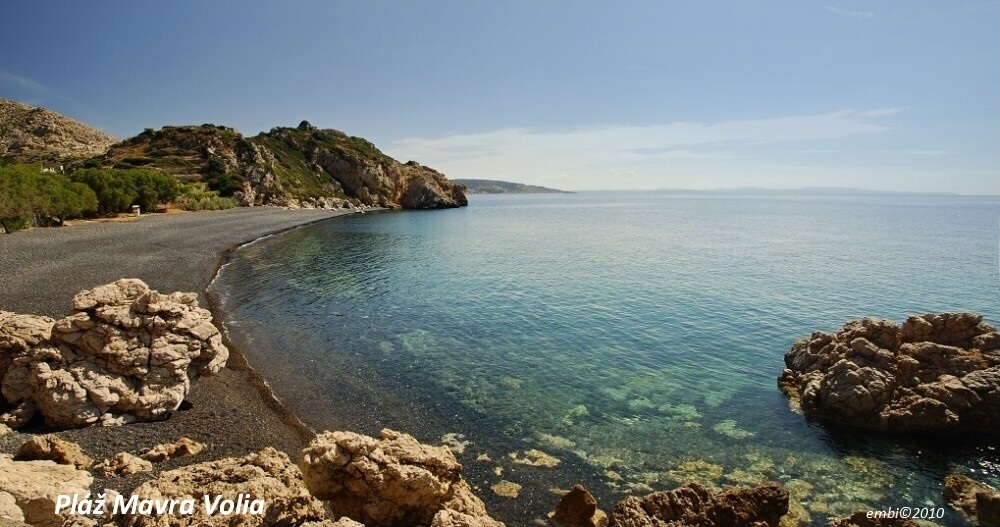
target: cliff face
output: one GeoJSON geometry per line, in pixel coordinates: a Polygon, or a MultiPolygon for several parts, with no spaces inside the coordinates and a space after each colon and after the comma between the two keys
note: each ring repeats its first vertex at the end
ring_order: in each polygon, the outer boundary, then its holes
{"type": "Polygon", "coordinates": [[[463,186],[454,183],[438,172],[414,162],[402,164],[381,152],[369,141],[334,130],[320,130],[304,121],[296,128],[276,128],[248,139],[234,129],[212,125],[172,127],[146,131],[113,147],[102,157],[102,165],[122,168],[141,167],[164,171],[184,180],[205,180],[229,190],[242,205],[295,205],[324,203],[332,199],[348,199],[358,204],[391,208],[447,208],[467,205],[463,186]]]}
{"type": "Polygon", "coordinates": [[[86,158],[101,154],[117,141],[114,137],[50,110],[31,106],[0,98],[0,155],[9,155],[20,161],[31,162],[61,162],[86,158]]]}

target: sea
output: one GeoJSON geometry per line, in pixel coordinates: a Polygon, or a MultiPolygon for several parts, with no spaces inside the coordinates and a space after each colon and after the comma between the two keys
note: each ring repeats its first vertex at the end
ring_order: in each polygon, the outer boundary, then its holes
{"type": "Polygon", "coordinates": [[[964,473],[986,483],[1000,484],[1000,441],[982,438],[895,437],[816,423],[791,410],[775,384],[791,344],[817,331],[833,332],[852,319],[871,317],[902,321],[909,315],[953,311],[975,311],[993,325],[1000,323],[1000,197],[864,194],[652,191],[470,196],[469,207],[436,211],[385,211],[331,219],[242,246],[221,270],[210,291],[219,301],[231,339],[268,381],[276,396],[312,428],[376,433],[385,428],[404,431],[424,442],[450,445],[491,514],[511,525],[529,525],[554,508],[559,492],[582,483],[607,511],[621,498],[697,482],[711,489],[778,481],[791,491],[793,515],[799,525],[825,525],[829,516],[902,507],[932,507],[937,525],[963,525],[964,521],[943,503],[941,482],[948,473],[964,473]]]}

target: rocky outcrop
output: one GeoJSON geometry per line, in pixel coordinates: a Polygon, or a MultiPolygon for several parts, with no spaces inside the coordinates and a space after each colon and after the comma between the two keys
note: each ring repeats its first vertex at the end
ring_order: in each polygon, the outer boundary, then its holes
{"type": "Polygon", "coordinates": [[[304,121],[297,128],[277,127],[249,139],[232,128],[214,125],[167,127],[157,130],[150,129],[111,148],[102,158],[105,167],[152,169],[187,179],[200,177],[212,188],[232,197],[243,206],[272,205],[299,208],[330,208],[373,207],[420,209],[433,209],[463,206],[467,204],[463,186],[452,182],[439,172],[414,162],[403,164],[384,154],[368,141],[336,130],[319,129],[304,121]]]}
{"type": "Polygon", "coordinates": [[[966,476],[958,474],[953,474],[946,477],[943,492],[945,500],[954,508],[962,511],[980,527],[1000,527],[1000,492],[989,486],[978,482],[966,476]]]}
{"type": "Polygon", "coordinates": [[[155,514],[128,514],[121,518],[121,524],[127,527],[200,526],[208,527],[237,525],[246,526],[299,525],[312,521],[322,521],[325,517],[322,504],[311,496],[303,484],[300,472],[284,453],[270,447],[242,458],[231,458],[191,465],[162,473],[155,479],[139,486],[133,494],[141,500],[157,500],[161,501],[194,499],[194,513],[159,516],[155,514]],[[221,508],[210,515],[205,499],[207,495],[210,503],[216,500],[230,500],[245,507],[246,511],[240,514],[220,514],[221,508]]]}
{"type": "Polygon", "coordinates": [[[117,140],[112,136],[45,108],[34,107],[6,99],[0,98],[0,155],[11,155],[22,161],[49,161],[53,163],[67,159],[81,159],[102,154],[117,140]]]}
{"type": "Polygon", "coordinates": [[[397,527],[428,524],[433,527],[464,526],[499,527],[503,525],[488,516],[482,501],[474,495],[461,475],[462,468],[448,447],[423,445],[411,436],[386,429],[379,439],[351,432],[325,432],[316,437],[303,451],[300,466],[306,486],[317,498],[325,500],[335,515],[349,517],[371,527],[397,527]]]}
{"type": "Polygon", "coordinates": [[[0,312],[0,379],[3,397],[10,406],[0,418],[0,422],[15,428],[21,426],[37,411],[49,426],[60,428],[79,427],[97,423],[112,424],[163,419],[179,407],[197,376],[217,373],[226,363],[228,352],[208,310],[199,307],[195,293],[161,294],[137,279],[125,279],[76,294],[73,300],[75,313],[59,320],[0,312]]]}
{"type": "Polygon", "coordinates": [[[79,469],[86,469],[92,464],[93,460],[83,452],[78,444],[63,440],[56,436],[52,434],[33,437],[19,447],[14,456],[15,461],[50,460],[60,464],[72,465],[79,469]]]}
{"type": "Polygon", "coordinates": [[[62,524],[67,516],[55,514],[56,502],[59,495],[70,496],[77,495],[81,500],[86,497],[93,479],[88,472],[79,470],[72,466],[57,464],[51,461],[15,461],[9,456],[0,453],[0,492],[10,494],[22,512],[26,522],[39,527],[55,527],[62,524]]]}
{"type": "Polygon", "coordinates": [[[24,518],[23,512],[21,510],[17,505],[16,500],[13,495],[3,491],[0,491],[0,518],[10,519],[14,521],[23,522],[24,518]]]}
{"type": "Polygon", "coordinates": [[[94,472],[106,478],[127,476],[138,473],[151,471],[153,467],[151,462],[125,452],[122,452],[115,455],[113,458],[102,461],[93,467],[94,472]]]}
{"type": "Polygon", "coordinates": [[[607,521],[607,515],[597,507],[597,500],[581,485],[576,485],[567,494],[563,496],[553,512],[549,513],[548,518],[559,527],[598,527],[607,521]]]}
{"type": "Polygon", "coordinates": [[[886,320],[863,319],[849,322],[837,333],[816,333],[795,343],[785,357],[786,368],[779,379],[779,387],[789,397],[791,406],[810,415],[854,426],[895,433],[997,433],[1000,428],[1000,335],[978,315],[967,313],[944,313],[909,317],[901,326],[886,320]]]}
{"type": "Polygon", "coordinates": [[[753,488],[728,488],[714,494],[696,483],[669,491],[656,492],[641,498],[629,497],[615,505],[609,521],[609,527],[778,527],[780,520],[788,511],[788,493],[778,485],[773,483],[753,488]]]}
{"type": "Polygon", "coordinates": [[[183,437],[172,443],[167,443],[156,445],[142,455],[142,459],[158,463],[166,461],[173,458],[193,456],[198,454],[203,451],[206,447],[205,443],[198,442],[186,437],[183,437]]]}

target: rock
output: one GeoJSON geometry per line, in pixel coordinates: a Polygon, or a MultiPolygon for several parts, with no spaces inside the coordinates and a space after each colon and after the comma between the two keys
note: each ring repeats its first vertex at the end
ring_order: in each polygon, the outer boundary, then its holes
{"type": "Polygon", "coordinates": [[[15,461],[50,460],[60,464],[74,465],[77,469],[87,469],[93,462],[92,458],[84,454],[80,446],[75,443],[63,440],[56,436],[51,434],[31,438],[19,447],[14,456],[15,461]]]}
{"type": "Polygon", "coordinates": [[[607,515],[597,507],[597,500],[581,485],[576,485],[570,491],[563,496],[553,512],[549,513],[548,518],[558,525],[566,527],[597,527],[607,521],[607,515]]]}
{"type": "Polygon", "coordinates": [[[503,523],[495,520],[487,516],[482,516],[472,515],[456,511],[452,509],[441,509],[434,517],[430,527],[504,527],[503,523]]]}
{"type": "Polygon", "coordinates": [[[325,432],[319,435],[303,450],[300,465],[306,486],[318,498],[324,500],[335,515],[350,517],[370,527],[425,525],[503,525],[488,517],[482,500],[475,496],[461,475],[462,468],[448,447],[421,444],[411,436],[387,429],[382,431],[379,439],[351,432],[325,432]]]}
{"type": "Polygon", "coordinates": [[[55,515],[56,501],[59,495],[77,495],[81,500],[86,497],[93,479],[89,473],[69,465],[61,465],[49,460],[35,461],[14,461],[11,456],[0,454],[0,492],[5,492],[13,496],[17,505],[23,513],[24,521],[39,527],[58,527],[69,515],[55,515]]]}
{"type": "Polygon", "coordinates": [[[780,520],[788,511],[788,493],[777,484],[772,483],[753,488],[732,487],[714,494],[696,483],[669,491],[656,492],[641,498],[629,497],[615,505],[609,523],[610,527],[778,527],[780,520]]]}
{"type": "Polygon", "coordinates": [[[336,521],[328,519],[317,522],[306,522],[299,527],[365,527],[364,525],[349,518],[343,517],[336,521]]]}
{"type": "MultiPolygon", "coordinates": [[[[19,162],[42,161],[67,158],[84,159],[102,154],[118,140],[104,132],[91,128],[77,121],[47,109],[31,106],[6,99],[0,98],[0,130],[4,130],[0,137],[0,155],[13,155],[19,162]]],[[[53,168],[50,164],[47,168],[53,168]]]]}
{"type": "Polygon", "coordinates": [[[225,364],[228,354],[209,311],[199,307],[194,293],[161,294],[137,279],[125,279],[76,294],[73,301],[76,312],[58,321],[37,317],[0,313],[0,355],[8,363],[2,379],[2,393],[7,402],[23,415],[19,418],[8,417],[0,422],[23,424],[33,411],[40,412],[48,425],[58,428],[82,427],[102,421],[114,422],[162,420],[178,408],[198,376],[216,374],[225,364]]]}
{"type": "Polygon", "coordinates": [[[139,513],[126,515],[121,519],[125,527],[179,526],[231,526],[298,525],[310,521],[322,521],[325,516],[322,504],[311,496],[303,484],[300,472],[284,453],[270,447],[242,458],[231,458],[191,465],[161,473],[156,479],[142,484],[132,493],[142,500],[195,499],[194,513],[161,517],[139,513]],[[263,500],[263,515],[243,514],[230,516],[221,514],[208,515],[205,504],[205,496],[212,500],[221,495],[222,500],[238,500],[242,493],[245,502],[263,500]],[[238,517],[238,523],[233,522],[238,517]]]}
{"type": "Polygon", "coordinates": [[[800,409],[808,415],[867,429],[898,433],[929,433],[936,434],[973,433],[997,434],[1000,429],[1000,334],[980,316],[968,313],[944,313],[909,317],[901,326],[890,321],[867,319],[851,321],[835,334],[818,332],[795,343],[785,356],[786,368],[778,380],[779,387],[788,396],[793,409],[800,409]]]}
{"type": "Polygon", "coordinates": [[[117,453],[113,458],[101,462],[93,467],[94,472],[106,478],[127,476],[138,473],[151,471],[153,467],[151,462],[125,452],[117,453]]]}
{"type": "Polygon", "coordinates": [[[153,447],[141,456],[145,460],[159,463],[178,457],[187,457],[196,455],[205,449],[206,445],[186,437],[182,437],[177,442],[160,444],[153,447]]]}
{"type": "Polygon", "coordinates": [[[503,480],[491,486],[492,493],[505,498],[513,499],[517,498],[522,488],[520,484],[505,480],[503,480]]]}
{"type": "Polygon", "coordinates": [[[13,432],[11,428],[5,424],[0,424],[0,437],[7,435],[13,432]]]}
{"type": "Polygon", "coordinates": [[[830,520],[829,527],[921,527],[917,523],[910,519],[894,518],[868,518],[869,511],[859,511],[849,517],[841,518],[834,518],[830,520]]]}
{"type": "Polygon", "coordinates": [[[508,456],[514,463],[538,467],[551,468],[560,464],[561,460],[543,451],[536,449],[530,449],[523,452],[523,458],[516,452],[509,453],[508,456]]]}
{"type": "Polygon", "coordinates": [[[4,491],[0,491],[0,518],[5,518],[16,521],[23,522],[24,518],[23,512],[19,508],[13,495],[4,491]]]}
{"type": "Polygon", "coordinates": [[[978,482],[964,475],[958,474],[951,474],[945,478],[943,494],[946,501],[954,508],[962,511],[976,522],[981,527],[1000,527],[1000,492],[989,486],[978,482]]]}

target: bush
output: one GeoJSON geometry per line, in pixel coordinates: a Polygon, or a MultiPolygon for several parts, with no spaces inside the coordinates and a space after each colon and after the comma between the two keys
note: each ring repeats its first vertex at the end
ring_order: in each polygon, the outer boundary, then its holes
{"type": "Polygon", "coordinates": [[[73,182],[66,175],[51,173],[42,173],[39,168],[31,165],[8,165],[0,167],[0,223],[5,231],[12,232],[33,225],[61,224],[64,220],[79,217],[97,210],[98,202],[96,194],[88,186],[73,182]]]}
{"type": "Polygon", "coordinates": [[[130,169],[114,169],[106,170],[87,168],[74,171],[70,178],[75,182],[81,183],[93,190],[97,197],[99,213],[110,214],[129,211],[132,205],[139,205],[143,211],[154,211],[159,203],[166,203],[176,199],[180,190],[180,183],[170,176],[148,170],[130,169]]]}
{"type": "Polygon", "coordinates": [[[236,207],[237,203],[234,199],[226,197],[220,197],[217,192],[211,191],[191,191],[181,197],[176,201],[184,210],[191,211],[218,210],[223,210],[236,207]]]}

